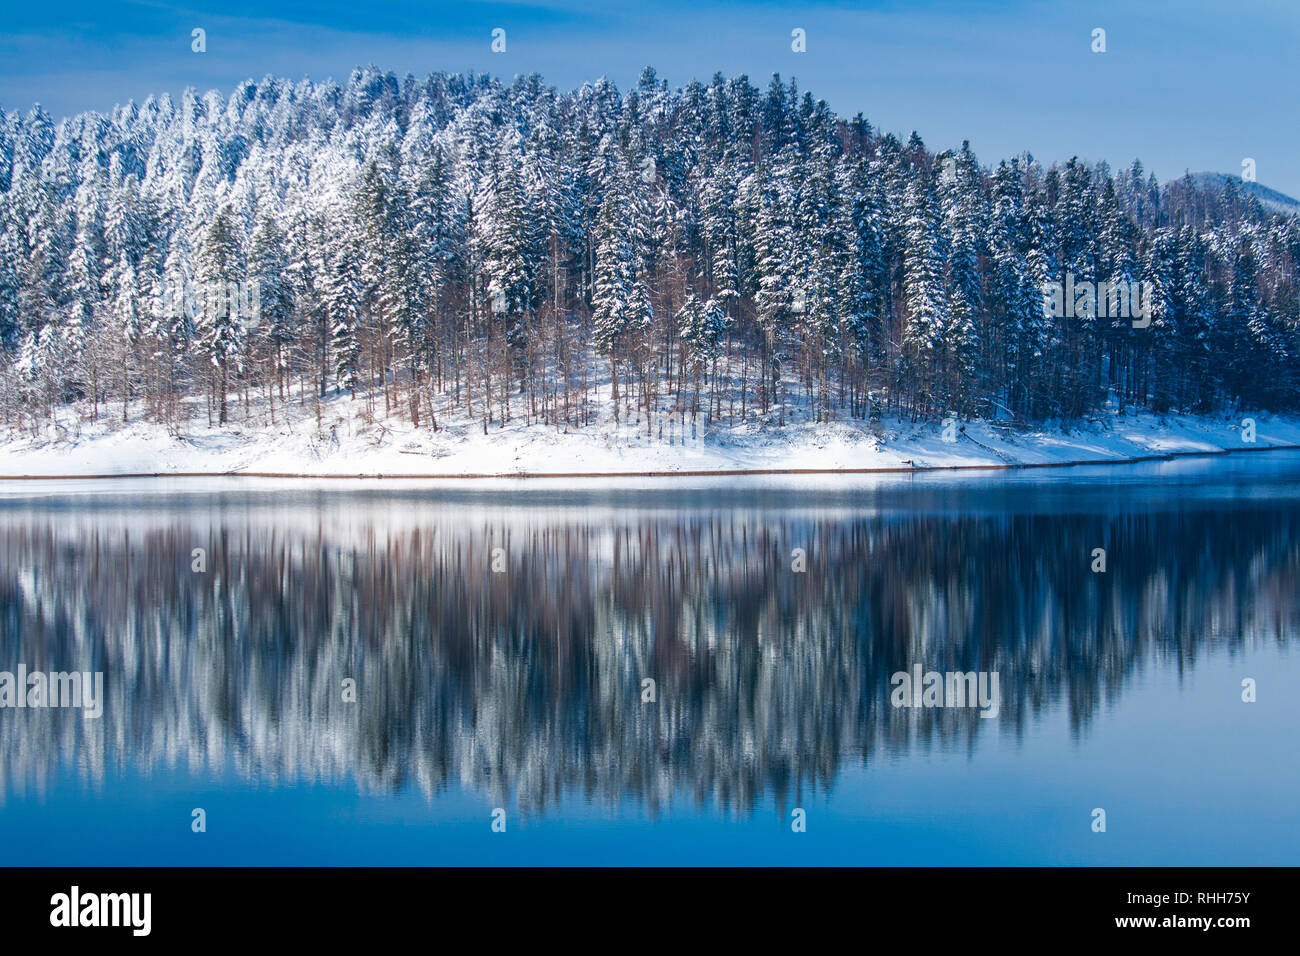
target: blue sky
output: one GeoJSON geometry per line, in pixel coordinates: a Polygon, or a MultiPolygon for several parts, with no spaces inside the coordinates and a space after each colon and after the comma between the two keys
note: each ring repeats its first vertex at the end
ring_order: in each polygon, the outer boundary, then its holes
{"type": "Polygon", "coordinates": [[[239,80],[268,74],[344,80],[354,66],[372,64],[394,72],[487,71],[506,78],[535,71],[557,87],[570,88],[604,74],[626,89],[648,63],[674,86],[721,73],[747,73],[760,88],[778,71],[846,115],[862,111],[875,126],[904,135],[916,128],[931,148],[958,145],[966,137],[985,164],[1026,149],[1045,161],[1079,156],[1123,167],[1137,155],[1164,180],[1189,169],[1239,172],[1244,157],[1256,159],[1259,182],[1300,197],[1300,139],[1294,61],[1300,46],[1300,5],[1291,0],[1160,0],[1086,3],[1048,0],[774,3],[664,2],[379,3],[338,0],[204,3],[4,1],[0,16],[0,108],[25,110],[37,101],[57,117],[190,87],[228,92],[239,80]],[[807,31],[807,53],[792,53],[790,35],[796,26],[807,31]],[[207,30],[207,53],[191,53],[191,29],[207,30]],[[507,52],[491,53],[491,30],[506,29],[507,52]],[[1091,32],[1106,29],[1107,53],[1091,52],[1091,32]]]}

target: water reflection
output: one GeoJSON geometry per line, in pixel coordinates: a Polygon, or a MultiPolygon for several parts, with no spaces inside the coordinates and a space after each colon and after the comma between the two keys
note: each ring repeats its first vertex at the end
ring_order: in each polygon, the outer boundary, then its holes
{"type": "Polygon", "coordinates": [[[0,799],[46,788],[58,768],[72,766],[101,787],[120,769],[225,769],[269,787],[307,780],[346,782],[366,791],[463,787],[537,813],[574,791],[608,804],[632,800],[652,813],[680,799],[744,811],[769,793],[783,806],[813,788],[830,787],[844,766],[929,747],[970,748],[983,735],[1022,732],[1048,707],[1064,701],[1077,734],[1140,667],[1183,668],[1212,647],[1288,640],[1296,634],[1300,509],[1293,500],[1155,510],[1133,507],[1067,515],[989,510],[978,513],[842,507],[823,510],[698,504],[688,509],[546,509],[402,497],[322,495],[271,508],[238,494],[123,504],[36,500],[4,508],[0,530],[0,668],[104,671],[107,701],[99,721],[72,711],[0,710],[0,799]],[[998,671],[1002,700],[997,720],[980,720],[976,710],[891,708],[889,676],[917,662],[934,671],[998,671]],[[1091,573],[1091,551],[1106,548],[1108,572],[1091,573]],[[356,679],[358,702],[344,701],[343,679],[356,679]],[[206,551],[207,571],[191,571],[195,548],[206,551]],[[794,549],[806,552],[807,571],[792,571],[794,549]],[[645,678],[655,680],[656,702],[642,702],[645,678]]]}

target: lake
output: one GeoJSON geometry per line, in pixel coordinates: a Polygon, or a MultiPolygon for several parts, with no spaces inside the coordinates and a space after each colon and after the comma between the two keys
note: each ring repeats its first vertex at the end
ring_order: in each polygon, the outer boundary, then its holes
{"type": "Polygon", "coordinates": [[[0,864],[267,864],[1293,864],[1300,849],[1300,659],[1300,454],[1264,452],[1227,457],[1043,471],[773,480],[693,479],[622,484],[161,481],[4,483],[0,490],[0,671],[102,673],[102,715],[78,707],[0,707],[0,864]],[[996,675],[997,706],[927,706],[897,675],[996,675]]]}

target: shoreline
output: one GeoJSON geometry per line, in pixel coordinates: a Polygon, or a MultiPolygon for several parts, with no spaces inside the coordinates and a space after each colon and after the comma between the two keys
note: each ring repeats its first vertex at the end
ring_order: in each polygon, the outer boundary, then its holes
{"type": "Polygon", "coordinates": [[[1276,444],[1242,448],[1175,451],[1130,457],[1059,461],[947,464],[852,468],[793,468],[741,469],[556,472],[408,473],[315,473],[246,471],[134,472],[92,474],[0,475],[0,482],[101,480],[167,478],[229,478],[363,480],[521,480],[660,478],[703,478],[714,477],[899,474],[965,471],[1006,471],[1071,468],[1108,465],[1112,466],[1200,457],[1218,457],[1236,454],[1278,451],[1300,451],[1300,444],[1276,444]]]}

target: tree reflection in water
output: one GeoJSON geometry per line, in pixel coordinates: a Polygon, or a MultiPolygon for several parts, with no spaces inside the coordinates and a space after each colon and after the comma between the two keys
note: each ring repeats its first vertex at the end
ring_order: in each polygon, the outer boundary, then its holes
{"type": "Polygon", "coordinates": [[[979,734],[1019,733],[1048,706],[1064,701],[1077,734],[1138,667],[1182,668],[1210,647],[1289,639],[1296,631],[1300,538],[1295,507],[1067,515],[904,513],[701,507],[672,511],[612,510],[602,514],[507,507],[485,510],[407,501],[380,507],[334,498],[288,510],[231,506],[229,501],[127,510],[84,507],[10,508],[0,529],[0,668],[103,670],[107,697],[103,718],[85,721],[77,711],[0,711],[0,796],[43,788],[61,764],[103,784],[117,768],[235,769],[265,787],[300,780],[347,782],[365,790],[466,787],[539,813],[571,791],[611,804],[631,799],[652,812],[684,797],[744,812],[769,793],[783,806],[811,788],[831,787],[840,766],[914,748],[971,746],[979,734]],[[891,708],[889,676],[914,662],[934,670],[998,671],[1003,702],[997,720],[979,720],[977,710],[891,708]],[[1090,573],[1090,552],[1100,545],[1109,551],[1107,574],[1090,573]],[[357,679],[358,702],[344,702],[341,687],[348,676],[357,679]],[[807,573],[791,571],[793,548],[808,552],[807,573]],[[191,551],[206,548],[207,572],[191,571],[191,551]],[[655,680],[657,701],[642,703],[642,679],[655,680]],[[506,555],[505,573],[490,571],[494,547],[506,555]]]}

